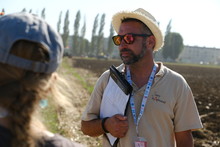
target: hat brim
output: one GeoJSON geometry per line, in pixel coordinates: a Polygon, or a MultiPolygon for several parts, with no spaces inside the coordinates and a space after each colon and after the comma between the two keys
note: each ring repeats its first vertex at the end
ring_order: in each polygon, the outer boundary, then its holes
{"type": "Polygon", "coordinates": [[[119,32],[119,28],[121,24],[121,21],[126,18],[133,18],[137,19],[141,21],[146,25],[148,26],[148,27],[151,31],[155,37],[156,41],[155,48],[154,46],[154,51],[156,51],[162,47],[163,45],[163,37],[162,33],[157,24],[142,14],[138,12],[137,12],[121,11],[123,12],[116,13],[112,18],[112,23],[113,27],[117,33],[119,32]]]}

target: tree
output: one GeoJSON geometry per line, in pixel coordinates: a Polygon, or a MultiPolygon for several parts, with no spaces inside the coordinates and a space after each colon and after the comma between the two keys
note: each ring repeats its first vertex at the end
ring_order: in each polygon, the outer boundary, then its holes
{"type": "Polygon", "coordinates": [[[86,21],[84,21],[84,24],[82,28],[81,29],[81,34],[80,41],[81,39],[80,44],[80,49],[79,54],[81,55],[85,54],[86,50],[85,52],[86,48],[85,49],[86,45],[86,42],[84,38],[85,37],[86,29],[86,21]]]}
{"type": "Polygon", "coordinates": [[[74,54],[79,55],[79,49],[80,51],[79,44],[80,46],[79,39],[79,32],[78,34],[79,30],[81,16],[80,11],[79,9],[78,12],[77,12],[74,24],[74,29],[73,40],[73,44],[72,49],[73,53],[76,53],[74,54]]]}
{"type": "Polygon", "coordinates": [[[98,25],[98,18],[99,14],[97,14],[94,20],[94,22],[92,32],[91,45],[90,49],[90,53],[88,54],[94,54],[95,49],[97,44],[97,39],[96,32],[98,25]]]}
{"type": "Polygon", "coordinates": [[[172,19],[171,19],[168,24],[166,30],[165,35],[166,35],[171,32],[171,30],[172,26],[171,28],[172,19]]]}
{"type": "Polygon", "coordinates": [[[105,23],[105,15],[104,13],[101,17],[100,24],[99,32],[98,33],[97,48],[96,55],[99,55],[105,53],[103,51],[104,45],[103,38],[104,40],[104,35],[103,31],[105,23]]]}
{"type": "Polygon", "coordinates": [[[21,12],[27,12],[26,9],[27,8],[23,8],[21,12]]]}
{"type": "Polygon", "coordinates": [[[171,32],[171,27],[172,29],[171,24],[172,20],[170,20],[168,24],[166,29],[164,45],[162,49],[162,54],[165,59],[166,59],[170,58],[168,59],[176,60],[183,49],[183,39],[181,35],[179,33],[171,32]]]}
{"type": "Polygon", "coordinates": [[[61,22],[62,15],[62,11],[61,10],[59,17],[59,19],[57,25],[57,32],[61,33],[60,32],[61,22]]]}
{"type": "Polygon", "coordinates": [[[68,44],[69,30],[69,10],[67,10],[65,17],[63,31],[62,37],[65,49],[66,48],[68,48],[68,44]]]}
{"type": "Polygon", "coordinates": [[[41,13],[41,18],[45,19],[45,9],[44,7],[41,13]]]}
{"type": "Polygon", "coordinates": [[[162,47],[163,53],[162,51],[163,56],[165,59],[169,58],[173,60],[176,60],[183,49],[184,45],[183,44],[183,40],[182,36],[179,33],[172,32],[168,33],[165,37],[165,40],[163,48],[162,47]]]}
{"type": "Polygon", "coordinates": [[[114,43],[113,45],[112,37],[114,34],[114,29],[111,23],[110,26],[110,34],[108,38],[108,42],[107,53],[105,53],[109,55],[110,57],[113,51],[113,49],[114,43]]]}

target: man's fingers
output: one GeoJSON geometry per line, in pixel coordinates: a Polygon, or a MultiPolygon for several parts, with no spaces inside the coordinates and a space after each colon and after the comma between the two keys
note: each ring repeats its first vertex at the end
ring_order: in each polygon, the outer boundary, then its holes
{"type": "Polygon", "coordinates": [[[116,114],[115,117],[120,120],[127,120],[127,117],[119,114],[116,114]]]}

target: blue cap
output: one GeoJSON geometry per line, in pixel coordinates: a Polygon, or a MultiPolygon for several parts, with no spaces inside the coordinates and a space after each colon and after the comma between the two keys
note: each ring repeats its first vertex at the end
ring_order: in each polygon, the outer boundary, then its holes
{"type": "MultiPolygon", "coordinates": [[[[64,49],[62,39],[58,32],[57,32],[44,20],[35,15],[28,13],[16,13],[12,14],[5,15],[0,17],[0,62],[3,63],[20,68],[36,72],[45,73],[51,73],[55,71],[62,60],[63,54],[64,49]],[[10,50],[14,43],[19,40],[25,40],[42,44],[46,48],[48,49],[49,53],[49,62],[45,63],[37,61],[33,61],[10,54],[10,50]]],[[[25,48],[24,51],[25,53],[25,48]]]]}

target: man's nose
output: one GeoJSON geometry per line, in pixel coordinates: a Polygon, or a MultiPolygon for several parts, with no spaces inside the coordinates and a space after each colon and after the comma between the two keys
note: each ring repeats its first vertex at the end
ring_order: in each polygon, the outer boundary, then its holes
{"type": "Polygon", "coordinates": [[[123,40],[125,39],[122,39],[121,44],[119,46],[119,50],[120,50],[127,47],[127,43],[123,40]]]}

